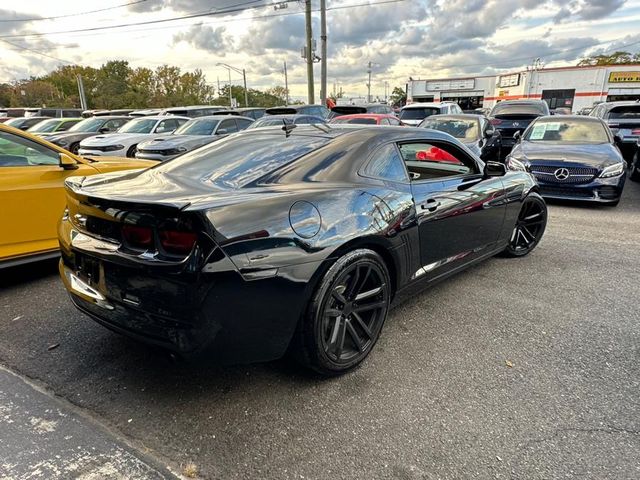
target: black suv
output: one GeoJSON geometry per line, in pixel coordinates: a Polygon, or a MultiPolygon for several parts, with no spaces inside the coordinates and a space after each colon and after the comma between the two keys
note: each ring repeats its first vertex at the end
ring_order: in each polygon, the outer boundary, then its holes
{"type": "Polygon", "coordinates": [[[513,135],[517,132],[522,133],[529,125],[533,120],[541,116],[546,116],[551,114],[547,103],[541,100],[508,100],[499,102],[494,106],[489,115],[489,120],[494,127],[501,135],[502,142],[501,159],[505,157],[511,150],[516,141],[513,135]]]}

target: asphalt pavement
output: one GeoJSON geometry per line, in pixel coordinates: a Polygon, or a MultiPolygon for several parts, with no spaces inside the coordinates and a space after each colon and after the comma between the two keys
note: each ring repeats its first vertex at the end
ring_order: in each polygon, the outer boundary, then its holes
{"type": "Polygon", "coordinates": [[[266,364],[225,367],[184,363],[154,349],[115,335],[74,310],[57,276],[54,262],[0,273],[0,364],[43,385],[137,450],[180,473],[189,463],[202,479],[457,479],[464,478],[557,479],[640,479],[640,294],[640,184],[629,182],[618,208],[552,203],[547,233],[538,248],[526,259],[492,259],[412,298],[392,312],[374,352],[359,370],[339,378],[323,380],[284,360],[266,364]]]}

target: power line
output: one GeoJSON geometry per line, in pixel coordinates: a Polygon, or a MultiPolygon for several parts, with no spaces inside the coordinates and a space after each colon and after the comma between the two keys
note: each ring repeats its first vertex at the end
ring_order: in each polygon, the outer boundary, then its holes
{"type": "Polygon", "coordinates": [[[136,0],[131,2],[95,10],[74,13],[62,15],[46,17],[21,18],[15,19],[0,19],[0,23],[17,22],[28,22],[48,20],[52,20],[62,18],[85,15],[106,11],[120,8],[141,3],[148,1],[146,0],[136,0]]]}
{"type": "MultiPolygon", "coordinates": [[[[39,37],[49,35],[63,34],[95,31],[122,28],[132,26],[145,25],[170,22],[180,20],[210,16],[214,16],[223,15],[231,13],[241,12],[249,9],[262,8],[267,4],[256,5],[249,7],[245,5],[254,4],[264,0],[251,0],[249,1],[234,5],[224,10],[200,12],[186,15],[180,17],[176,17],[154,20],[121,24],[97,27],[51,32],[40,32],[28,34],[13,34],[0,36],[0,38],[14,38],[39,37]]],[[[298,0],[282,0],[289,4],[298,0]]]]}
{"type": "MultiPolygon", "coordinates": [[[[93,32],[83,36],[88,36],[106,34],[110,32],[98,32],[101,30],[159,23],[163,23],[186,19],[220,15],[269,6],[268,4],[264,4],[248,8],[239,8],[232,10],[223,10],[216,12],[202,12],[179,17],[111,26],[97,27],[64,31],[26,34],[16,34],[0,36],[0,38],[15,38],[38,37],[49,35],[86,32],[93,32]]],[[[249,17],[220,21],[206,22],[201,22],[202,25],[224,24],[235,21],[239,21],[258,20],[285,16],[298,15],[304,12],[288,12],[284,13],[279,13],[263,15],[256,15],[249,17]]],[[[373,3],[363,3],[330,7],[325,8],[327,11],[334,10],[338,10],[361,7],[371,7],[380,5],[398,3],[408,1],[406,0],[383,0],[373,3]]],[[[142,31],[162,30],[167,29],[188,27],[198,24],[188,24],[184,25],[176,25],[154,28],[128,30],[130,33],[142,31]]],[[[298,0],[281,0],[287,3],[297,3],[298,0]]],[[[247,3],[255,3],[262,0],[255,0],[247,3]]],[[[316,8],[311,11],[318,12],[321,10],[316,8]]]]}
{"type": "Polygon", "coordinates": [[[36,54],[56,60],[68,64],[73,65],[77,62],[72,62],[52,56],[43,52],[26,47],[19,45],[1,38],[0,37],[0,41],[19,49],[28,51],[36,54]]]}

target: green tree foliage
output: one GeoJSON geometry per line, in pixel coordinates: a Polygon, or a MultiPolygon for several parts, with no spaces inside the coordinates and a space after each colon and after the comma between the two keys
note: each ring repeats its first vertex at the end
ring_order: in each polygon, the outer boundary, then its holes
{"type": "MultiPolygon", "coordinates": [[[[206,77],[200,69],[184,72],[178,67],[166,65],[159,66],[154,70],[145,67],[131,68],[127,61],[115,60],[107,62],[99,68],[76,65],[62,66],[42,77],[34,77],[7,84],[0,84],[0,107],[80,107],[77,83],[77,75],[81,76],[89,109],[145,108],[203,104],[228,105],[228,86],[223,87],[216,97],[214,87],[206,82],[206,77]]],[[[286,102],[286,92],[283,87],[277,86],[265,91],[248,89],[249,106],[266,107],[282,105],[286,102]]],[[[237,100],[239,105],[244,106],[244,87],[232,85],[232,96],[237,100]]]]}
{"type": "Polygon", "coordinates": [[[407,97],[406,93],[404,89],[400,87],[395,87],[392,92],[390,96],[390,102],[395,106],[404,106],[406,103],[407,97]]]}
{"type": "Polygon", "coordinates": [[[609,55],[599,55],[583,58],[578,64],[578,66],[615,65],[640,63],[640,53],[633,54],[629,52],[622,51],[618,51],[609,55]]]}

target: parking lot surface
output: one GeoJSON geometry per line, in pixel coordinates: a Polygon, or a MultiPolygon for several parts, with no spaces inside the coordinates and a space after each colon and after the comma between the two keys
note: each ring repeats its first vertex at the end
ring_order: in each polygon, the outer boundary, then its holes
{"type": "Polygon", "coordinates": [[[640,479],[640,296],[640,185],[629,182],[618,208],[552,204],[546,235],[537,249],[525,259],[492,259],[412,298],[392,311],[375,351],[359,370],[337,379],[321,379],[284,360],[267,364],[226,367],[186,363],[107,331],[73,308],[58,278],[54,262],[0,273],[0,364],[45,385],[177,471],[192,461],[202,478],[410,479],[478,478],[548,479],[553,478],[640,479]]]}

